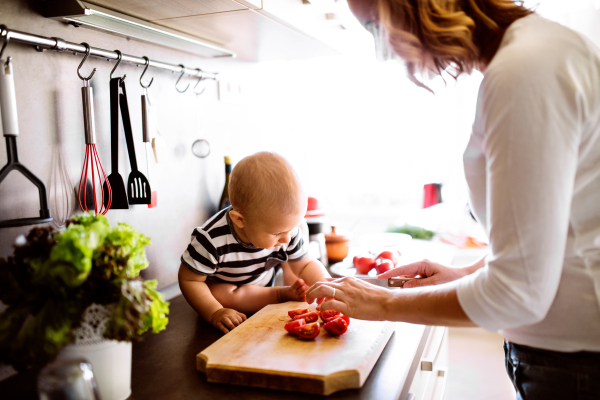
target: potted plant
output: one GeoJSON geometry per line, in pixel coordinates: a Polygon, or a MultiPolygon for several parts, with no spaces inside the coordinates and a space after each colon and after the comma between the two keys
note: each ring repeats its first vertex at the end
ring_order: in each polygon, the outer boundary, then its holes
{"type": "Polygon", "coordinates": [[[40,368],[65,354],[90,356],[102,398],[126,398],[130,392],[131,341],[141,339],[141,335],[151,328],[156,333],[164,329],[168,322],[168,304],[156,289],[157,280],[144,280],[138,275],[148,264],[144,246],[150,244],[150,239],[123,222],[112,228],[104,216],[85,213],[70,220],[62,230],[54,231],[50,228],[33,228],[24,239],[16,242],[13,256],[0,260],[0,329],[0,363],[11,365],[17,370],[40,368]],[[120,382],[113,382],[114,374],[125,364],[130,371],[120,371],[120,382]],[[98,360],[95,366],[93,358],[98,360]]]}

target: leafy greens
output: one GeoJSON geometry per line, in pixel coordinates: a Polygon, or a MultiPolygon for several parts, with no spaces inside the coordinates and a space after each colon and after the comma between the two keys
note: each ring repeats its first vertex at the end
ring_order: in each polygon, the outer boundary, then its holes
{"type": "Polygon", "coordinates": [[[141,339],[141,335],[150,329],[155,333],[165,330],[168,321],[169,303],[164,300],[164,296],[156,290],[157,280],[144,281],[138,274],[148,266],[144,245],[150,245],[150,239],[127,224],[121,223],[112,228],[104,216],[85,213],[72,219],[64,230],[54,232],[49,228],[34,228],[27,235],[25,245],[15,245],[14,255],[6,259],[0,258],[0,302],[7,306],[0,313],[0,363],[10,364],[18,370],[34,367],[40,367],[55,359],[62,348],[75,341],[73,330],[79,326],[85,309],[92,304],[115,305],[104,333],[104,338],[129,341],[141,339]]]}

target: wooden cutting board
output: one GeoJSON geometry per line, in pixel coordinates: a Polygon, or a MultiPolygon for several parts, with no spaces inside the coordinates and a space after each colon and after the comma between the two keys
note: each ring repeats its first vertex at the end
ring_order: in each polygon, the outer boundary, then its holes
{"type": "Polygon", "coordinates": [[[208,382],[226,383],[326,395],[342,390],[362,387],[365,381],[386,345],[396,326],[393,322],[379,321],[367,321],[351,319],[347,332],[339,337],[329,335],[322,328],[319,336],[312,340],[303,340],[290,334],[284,329],[284,325],[292,319],[286,313],[290,310],[307,307],[306,303],[298,302],[289,302],[267,306],[197,355],[197,369],[206,373],[208,382]]]}

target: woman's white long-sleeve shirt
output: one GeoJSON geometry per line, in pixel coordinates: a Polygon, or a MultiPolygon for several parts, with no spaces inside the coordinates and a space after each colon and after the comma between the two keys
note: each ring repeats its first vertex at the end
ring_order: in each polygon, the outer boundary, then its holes
{"type": "Polygon", "coordinates": [[[482,269],[458,281],[458,299],[466,314],[477,324],[491,331],[498,331],[511,342],[558,351],[600,351],[600,50],[576,32],[534,14],[516,21],[508,28],[498,51],[486,70],[480,89],[472,135],[464,156],[465,171],[475,215],[488,233],[492,252],[482,269]]]}

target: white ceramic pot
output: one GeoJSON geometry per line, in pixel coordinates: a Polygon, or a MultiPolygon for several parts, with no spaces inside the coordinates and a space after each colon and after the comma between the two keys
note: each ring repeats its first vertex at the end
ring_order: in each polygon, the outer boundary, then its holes
{"type": "Polygon", "coordinates": [[[93,304],[85,311],[81,327],[75,330],[76,340],[74,344],[66,346],[59,354],[58,359],[77,358],[83,358],[91,363],[95,379],[97,383],[99,392],[102,400],[125,400],[131,395],[131,369],[132,347],[131,342],[123,342],[112,340],[107,340],[102,337],[106,324],[112,311],[112,307],[93,304]]]}

